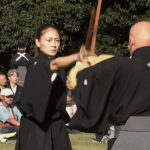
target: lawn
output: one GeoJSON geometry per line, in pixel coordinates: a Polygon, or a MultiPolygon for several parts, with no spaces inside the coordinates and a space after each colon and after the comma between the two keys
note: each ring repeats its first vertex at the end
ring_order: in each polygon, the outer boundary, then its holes
{"type": "MultiPolygon", "coordinates": [[[[93,135],[95,134],[79,133],[75,133],[77,134],[71,134],[69,135],[71,140],[73,150],[106,150],[106,146],[105,144],[95,143],[95,144],[91,142],[91,138],[96,136],[93,135]]],[[[8,141],[4,143],[0,143],[0,150],[14,150],[14,146],[16,141],[14,140],[8,140],[8,141]]]]}

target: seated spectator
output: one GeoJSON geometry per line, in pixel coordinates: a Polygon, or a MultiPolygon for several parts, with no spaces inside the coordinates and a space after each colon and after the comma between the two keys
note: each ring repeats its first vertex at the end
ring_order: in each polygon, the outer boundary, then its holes
{"type": "Polygon", "coordinates": [[[0,71],[0,91],[6,86],[7,82],[6,76],[5,73],[0,71]]]}
{"type": "Polygon", "coordinates": [[[5,88],[1,90],[1,95],[2,101],[0,103],[0,137],[3,134],[13,132],[18,132],[20,124],[20,120],[22,116],[21,112],[19,111],[17,107],[12,105],[13,98],[13,94],[12,90],[8,88],[5,88]]]}
{"type": "MultiPolygon", "coordinates": [[[[5,73],[0,71],[0,93],[2,89],[6,86],[7,82],[6,76],[5,73]]],[[[0,96],[0,102],[1,100],[1,94],[0,96]]]]}
{"type": "Polygon", "coordinates": [[[11,89],[13,93],[13,104],[17,106],[18,108],[18,104],[21,92],[22,92],[22,87],[17,84],[19,76],[19,74],[17,70],[15,69],[10,69],[9,71],[8,69],[7,76],[9,81],[7,87],[11,89]]]}

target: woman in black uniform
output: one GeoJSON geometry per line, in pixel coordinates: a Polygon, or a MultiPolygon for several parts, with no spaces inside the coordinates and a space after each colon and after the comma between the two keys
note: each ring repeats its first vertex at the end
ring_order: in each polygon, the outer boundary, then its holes
{"type": "Polygon", "coordinates": [[[80,59],[79,55],[78,53],[74,54],[68,56],[55,58],[56,55],[59,49],[60,43],[60,35],[57,29],[49,25],[42,25],[37,32],[37,37],[35,41],[38,48],[38,54],[36,58],[29,64],[28,72],[27,73],[23,90],[20,100],[20,107],[24,115],[21,120],[21,124],[20,128],[19,137],[16,144],[16,150],[70,150],[71,146],[69,138],[66,130],[65,123],[63,117],[66,118],[64,111],[66,106],[66,91],[64,74],[63,68],[80,59]]]}

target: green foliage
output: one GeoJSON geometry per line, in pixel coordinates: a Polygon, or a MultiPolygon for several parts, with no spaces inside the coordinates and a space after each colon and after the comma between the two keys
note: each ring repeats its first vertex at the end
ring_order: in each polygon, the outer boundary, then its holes
{"type": "Polygon", "coordinates": [[[139,1],[131,0],[126,0],[122,1],[116,0],[112,1],[108,0],[103,2],[102,11],[102,13],[100,19],[100,23],[98,36],[97,41],[97,48],[100,52],[104,52],[111,53],[118,55],[127,55],[128,53],[127,46],[128,48],[128,42],[129,30],[132,24],[133,24],[138,21],[143,20],[150,20],[150,9],[149,11],[150,5],[150,0],[137,0],[139,1]]]}
{"type": "MultiPolygon", "coordinates": [[[[15,47],[18,42],[25,42],[31,51],[35,48],[34,42],[36,34],[36,30],[40,25],[44,23],[48,23],[56,26],[60,29],[62,37],[62,45],[61,50],[62,54],[71,53],[78,50],[81,44],[85,42],[89,20],[91,7],[94,5],[97,6],[97,0],[34,0],[5,0],[1,1],[0,10],[1,19],[0,26],[1,30],[0,39],[0,53],[12,53],[15,47]]],[[[102,5],[99,28],[97,38],[97,43],[96,47],[98,52],[104,53],[105,52],[114,54],[119,55],[127,55],[128,51],[127,49],[128,41],[128,35],[130,27],[134,23],[139,20],[150,20],[150,0],[137,0],[139,1],[131,0],[126,0],[122,1],[118,0],[103,0],[102,5]]]]}
{"type": "Polygon", "coordinates": [[[80,48],[78,47],[82,41],[82,32],[83,30],[87,30],[87,26],[85,26],[88,15],[89,17],[88,13],[90,9],[90,4],[86,4],[82,2],[71,3],[69,2],[65,2],[65,0],[35,0],[37,1],[29,0],[17,0],[13,1],[5,0],[0,7],[0,11],[2,17],[0,25],[1,29],[0,40],[0,48],[1,52],[5,51],[9,51],[9,49],[13,49],[18,42],[23,42],[27,44],[30,48],[34,48],[34,41],[36,34],[36,30],[40,25],[45,23],[48,24],[48,23],[56,26],[61,30],[62,38],[62,50],[64,50],[64,48],[68,49],[73,48],[71,49],[76,49],[80,48]]]}
{"type": "MultiPolygon", "coordinates": [[[[92,143],[91,140],[92,137],[96,137],[95,136],[94,134],[80,133],[76,134],[78,133],[74,134],[70,134],[69,136],[70,136],[71,143],[73,150],[105,150],[107,149],[107,145],[106,144],[98,143],[92,143]]],[[[17,140],[10,140],[12,139],[9,140],[5,143],[0,143],[0,146],[1,150],[14,150],[15,145],[16,141],[17,140]]]]}

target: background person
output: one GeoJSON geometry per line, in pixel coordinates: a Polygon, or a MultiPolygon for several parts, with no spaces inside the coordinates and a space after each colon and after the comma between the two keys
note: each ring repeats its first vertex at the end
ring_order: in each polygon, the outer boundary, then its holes
{"type": "Polygon", "coordinates": [[[18,108],[19,98],[20,100],[20,95],[22,91],[22,87],[17,84],[18,83],[19,75],[18,71],[15,69],[9,69],[7,73],[8,80],[8,84],[7,87],[11,89],[13,93],[13,104],[17,106],[18,108]]]}
{"type": "Polygon", "coordinates": [[[20,43],[18,44],[17,53],[14,55],[13,55],[10,61],[10,68],[13,69],[17,69],[18,73],[19,71],[19,75],[18,84],[21,86],[23,86],[25,77],[26,75],[26,73],[28,65],[32,58],[26,51],[27,49],[26,45],[22,43],[20,43]]]}
{"type": "MultiPolygon", "coordinates": [[[[2,89],[5,88],[6,84],[7,86],[7,81],[6,74],[4,72],[0,71],[0,93],[2,89]]],[[[0,102],[1,100],[1,94],[0,96],[0,102]]]]}
{"type": "Polygon", "coordinates": [[[1,95],[2,101],[0,103],[0,122],[2,123],[0,129],[0,134],[14,132],[18,132],[20,124],[20,120],[22,116],[22,115],[18,109],[17,107],[12,105],[13,99],[13,94],[12,90],[8,88],[5,88],[1,90],[1,95]]]}
{"type": "Polygon", "coordinates": [[[6,74],[5,73],[0,71],[0,91],[6,86],[7,82],[6,74]]]}

